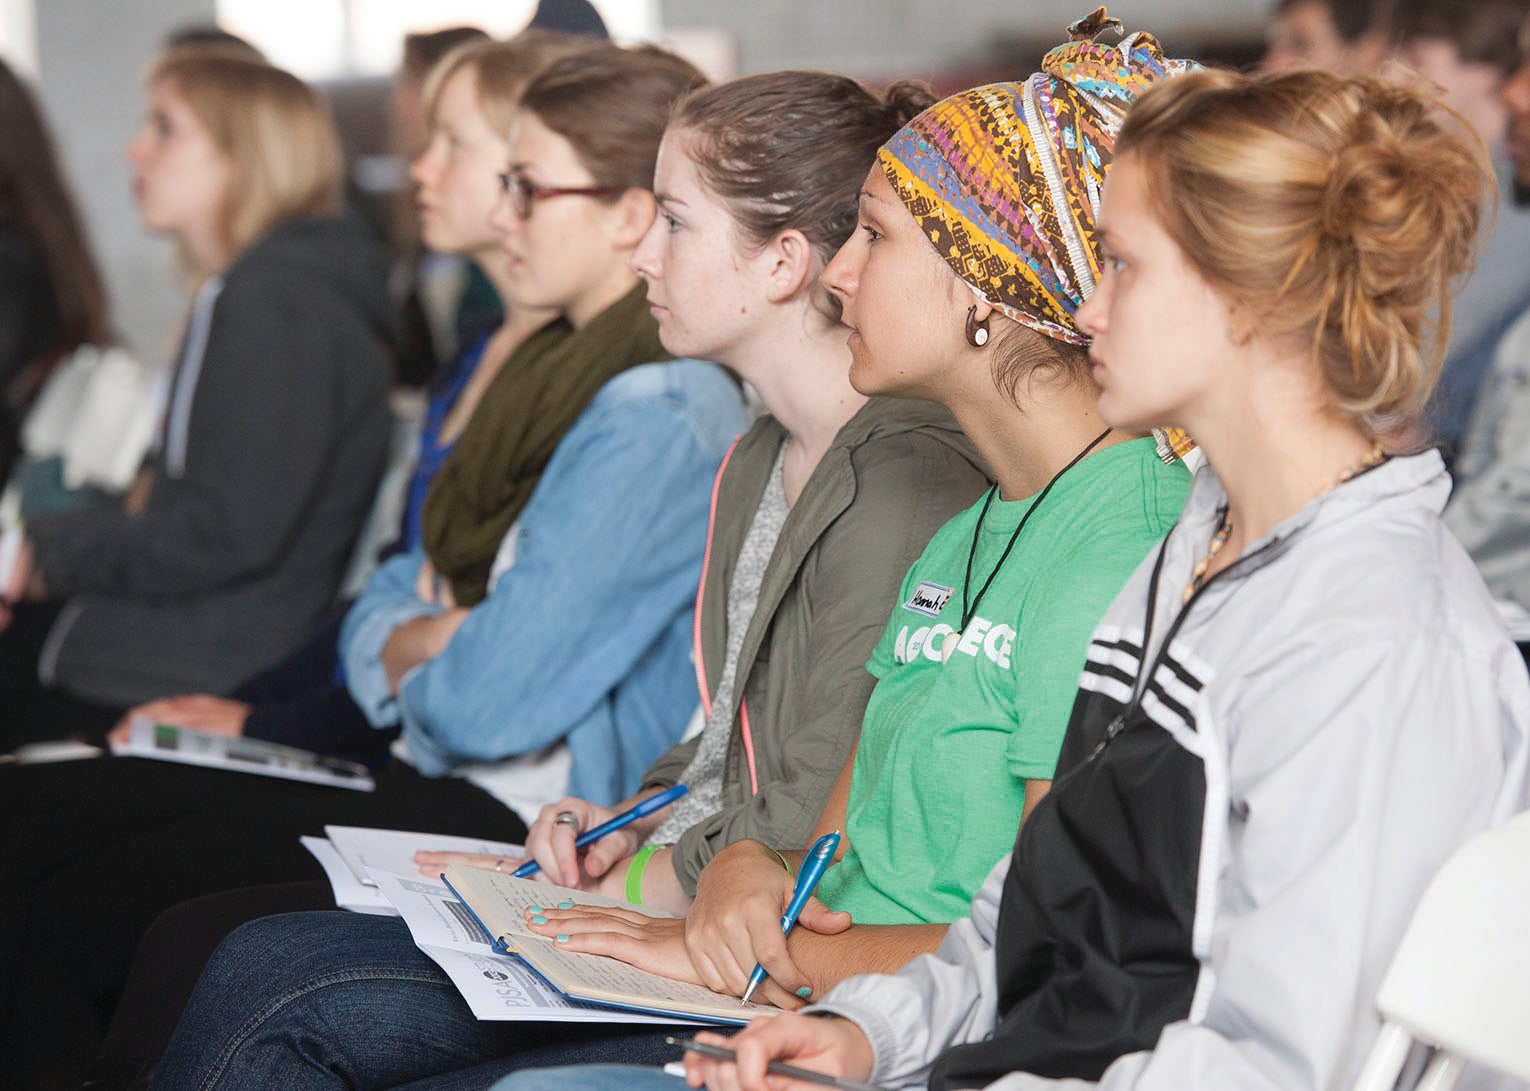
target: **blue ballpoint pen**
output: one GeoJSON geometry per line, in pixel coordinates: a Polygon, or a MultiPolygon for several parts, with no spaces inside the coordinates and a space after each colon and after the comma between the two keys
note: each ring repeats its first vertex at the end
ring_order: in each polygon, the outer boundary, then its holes
{"type": "MultiPolygon", "coordinates": [[[[808,851],[797,879],[792,897],[780,923],[783,934],[789,934],[807,901],[813,894],[825,870],[833,860],[841,839],[840,831],[834,831],[818,839],[808,851]]],[[[741,999],[741,1003],[747,1003],[755,990],[766,979],[767,973],[763,965],[757,963],[749,978],[747,987],[741,999]]]]}
{"type": "MultiPolygon", "coordinates": [[[[678,784],[639,802],[636,806],[597,826],[580,834],[575,840],[575,849],[582,848],[607,835],[677,800],[689,791],[685,784],[678,784]]],[[[514,877],[527,878],[540,870],[540,866],[535,859],[526,862],[513,872],[514,877]]]]}

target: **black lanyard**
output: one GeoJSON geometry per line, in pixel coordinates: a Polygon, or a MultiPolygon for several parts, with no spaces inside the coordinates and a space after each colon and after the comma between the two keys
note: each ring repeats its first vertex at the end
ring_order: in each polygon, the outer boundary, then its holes
{"type": "Polygon", "coordinates": [[[1177,523],[1161,542],[1149,582],[1142,640],[1142,650],[1137,673],[1133,680],[1131,699],[1121,713],[1112,719],[1101,739],[1091,749],[1080,765],[1090,762],[1126,727],[1129,720],[1140,711],[1142,701],[1151,682],[1166,658],[1169,647],[1177,636],[1194,605],[1211,584],[1224,575],[1248,563],[1281,543],[1282,539],[1272,539],[1254,552],[1240,557],[1231,565],[1206,579],[1183,604],[1171,623],[1149,665],[1148,655],[1155,620],[1158,591],[1168,543],[1177,527],[1177,523]]]}

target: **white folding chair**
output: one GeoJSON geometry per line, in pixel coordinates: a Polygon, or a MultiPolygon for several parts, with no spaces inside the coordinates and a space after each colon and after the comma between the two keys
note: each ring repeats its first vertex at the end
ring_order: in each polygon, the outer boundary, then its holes
{"type": "Polygon", "coordinates": [[[1449,1091],[1468,1062],[1476,1062],[1530,1083],[1530,812],[1525,812],[1463,845],[1439,871],[1420,902],[1379,991],[1377,1004],[1383,1020],[1382,1030],[1357,1081],[1355,1091],[1392,1091],[1415,1041],[1437,1049],[1416,1086],[1419,1091],[1449,1091]]]}

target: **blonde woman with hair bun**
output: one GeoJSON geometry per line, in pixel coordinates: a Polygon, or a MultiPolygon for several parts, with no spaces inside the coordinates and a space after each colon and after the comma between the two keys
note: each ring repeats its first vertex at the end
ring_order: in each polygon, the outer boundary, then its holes
{"type": "Polygon", "coordinates": [[[1207,455],[1179,523],[1139,567],[1094,633],[1052,788],[939,951],[888,977],[854,977],[807,1011],[757,1022],[731,1040],[739,1065],[688,1058],[690,1085],[764,1091],[767,1059],[891,1087],[1036,1089],[1081,1079],[1107,1089],[1351,1087],[1379,1029],[1374,997],[1422,889],[1457,845],[1525,806],[1530,681],[1471,562],[1438,519],[1450,485],[1437,452],[1402,454],[1391,439],[1422,405],[1434,380],[1453,282],[1468,267],[1486,186],[1483,154],[1454,133],[1431,100],[1393,86],[1312,72],[1258,78],[1200,71],[1149,89],[1126,116],[1099,216],[1106,272],[1076,318],[1087,334],[1103,422],[1127,432],[1182,425],[1207,455]]]}

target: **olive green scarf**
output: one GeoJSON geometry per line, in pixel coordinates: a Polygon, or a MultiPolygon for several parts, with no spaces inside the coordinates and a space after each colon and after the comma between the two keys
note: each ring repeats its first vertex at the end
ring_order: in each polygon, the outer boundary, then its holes
{"type": "Polygon", "coordinates": [[[556,447],[604,383],[632,366],[671,358],[659,341],[657,325],[647,310],[645,286],[639,285],[576,332],[561,320],[548,324],[520,346],[497,374],[431,486],[423,508],[422,542],[437,571],[450,581],[457,604],[470,607],[485,599],[492,564],[504,537],[532,495],[556,447]]]}

